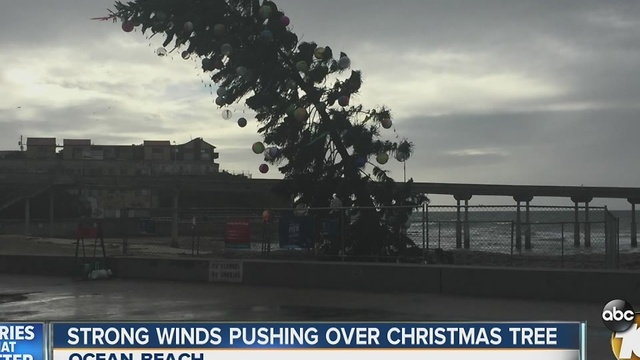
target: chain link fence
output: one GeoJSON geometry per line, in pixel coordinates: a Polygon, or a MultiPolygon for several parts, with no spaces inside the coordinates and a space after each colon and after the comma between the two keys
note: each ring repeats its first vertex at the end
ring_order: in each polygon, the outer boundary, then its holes
{"type": "Polygon", "coordinates": [[[587,211],[581,208],[577,215],[574,207],[525,206],[471,206],[459,208],[455,206],[428,206],[428,227],[429,249],[441,249],[453,252],[456,264],[470,264],[523,266],[601,268],[605,267],[606,259],[605,246],[607,242],[605,227],[605,208],[591,208],[587,211]]]}
{"type": "MultiPolygon", "coordinates": [[[[268,222],[264,217],[264,209],[219,208],[207,209],[121,209],[115,218],[97,219],[91,224],[100,225],[106,256],[156,257],[206,257],[221,258],[401,262],[431,264],[435,263],[465,265],[585,268],[615,268],[640,269],[640,257],[635,248],[620,245],[620,220],[605,208],[593,207],[588,212],[582,207],[576,214],[575,207],[520,206],[430,206],[413,209],[408,220],[392,228],[392,236],[408,239],[400,244],[375,233],[357,238],[351,232],[355,220],[365,209],[270,209],[268,222]],[[376,251],[364,251],[368,256],[356,255],[368,246],[376,251]]],[[[72,255],[77,244],[81,254],[89,256],[102,252],[100,240],[89,238],[77,243],[77,220],[56,221],[52,228],[45,222],[31,227],[31,237],[7,237],[6,234],[20,234],[24,224],[3,222],[0,252],[58,255],[72,255]]],[[[395,209],[400,213],[409,209],[398,207],[392,209],[384,220],[394,224],[395,209]]]]}

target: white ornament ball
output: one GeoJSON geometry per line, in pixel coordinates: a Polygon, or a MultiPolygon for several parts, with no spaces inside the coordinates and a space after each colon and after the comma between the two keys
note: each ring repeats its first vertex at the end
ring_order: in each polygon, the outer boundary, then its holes
{"type": "Polygon", "coordinates": [[[396,160],[400,162],[403,162],[407,160],[408,156],[407,154],[401,151],[397,151],[395,155],[396,160]]]}
{"type": "Polygon", "coordinates": [[[222,54],[226,56],[230,56],[231,54],[233,49],[231,45],[227,43],[226,43],[221,46],[221,50],[222,54]]]}
{"type": "Polygon", "coordinates": [[[346,69],[350,67],[351,65],[351,61],[348,57],[344,56],[339,59],[338,64],[341,69],[346,69]]]}

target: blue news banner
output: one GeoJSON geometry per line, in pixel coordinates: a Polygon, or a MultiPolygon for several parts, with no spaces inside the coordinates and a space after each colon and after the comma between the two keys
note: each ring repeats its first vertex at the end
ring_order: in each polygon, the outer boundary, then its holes
{"type": "Polygon", "coordinates": [[[424,360],[425,356],[431,360],[467,358],[472,355],[474,359],[510,360],[516,357],[520,360],[546,359],[551,360],[584,360],[585,324],[581,323],[395,323],[185,323],[181,322],[147,323],[54,323],[48,324],[48,330],[29,337],[4,336],[4,325],[0,325],[0,360],[243,360],[248,356],[258,356],[276,360],[299,360],[302,355],[307,360],[326,360],[328,355],[337,360],[353,360],[354,356],[365,356],[370,360],[389,360],[390,355],[396,360],[424,360]],[[9,341],[15,342],[14,347],[3,345],[9,341]],[[46,357],[42,353],[48,343],[46,357]]]}
{"type": "Polygon", "coordinates": [[[46,325],[43,323],[0,323],[0,360],[45,360],[48,352],[46,340],[46,325]]]}

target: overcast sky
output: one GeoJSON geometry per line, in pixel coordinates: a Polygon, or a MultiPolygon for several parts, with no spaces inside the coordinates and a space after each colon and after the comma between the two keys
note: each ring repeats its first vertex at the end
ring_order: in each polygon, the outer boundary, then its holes
{"type": "MultiPolygon", "coordinates": [[[[275,2],[290,16],[292,29],[302,38],[349,54],[353,68],[363,70],[364,86],[357,100],[367,106],[387,105],[393,110],[397,132],[415,142],[416,152],[406,165],[408,177],[427,182],[486,183],[640,187],[640,3],[634,0],[406,0],[392,1],[366,0],[280,0],[275,2]]],[[[0,148],[17,150],[19,137],[91,138],[95,144],[137,144],[146,139],[164,139],[180,143],[199,136],[219,148],[221,169],[250,172],[256,177],[280,177],[276,170],[262,176],[257,170],[261,159],[251,153],[251,144],[259,139],[254,120],[243,130],[234,121],[244,112],[241,105],[235,106],[232,120],[223,120],[209,88],[195,61],[183,61],[178,54],[162,58],[154,54],[161,40],[147,40],[140,32],[124,33],[118,24],[88,20],[106,14],[113,0],[1,0],[0,15],[0,148]]],[[[403,179],[402,165],[390,160],[394,178],[403,179]]]]}

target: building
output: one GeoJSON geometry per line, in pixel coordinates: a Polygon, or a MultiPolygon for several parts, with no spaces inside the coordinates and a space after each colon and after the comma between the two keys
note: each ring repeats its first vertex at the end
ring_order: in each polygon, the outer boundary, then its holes
{"type": "Polygon", "coordinates": [[[4,151],[0,157],[0,173],[26,174],[30,173],[87,176],[161,176],[190,175],[203,176],[219,173],[220,169],[215,160],[219,158],[216,148],[201,138],[197,138],[183,144],[172,144],[167,140],[145,140],[141,145],[94,145],[90,139],[64,139],[61,145],[57,145],[56,138],[27,138],[27,151],[4,151]]]}
{"type": "MultiPolygon", "coordinates": [[[[150,208],[161,206],[167,196],[157,191],[137,185],[142,178],[152,177],[156,178],[191,177],[211,178],[231,175],[225,172],[221,173],[219,165],[216,161],[219,157],[215,147],[199,137],[181,145],[167,140],[145,140],[141,144],[123,145],[96,145],[89,139],[64,139],[60,146],[54,138],[27,138],[25,151],[0,151],[0,178],[4,183],[27,184],[44,176],[51,176],[59,181],[84,185],[65,188],[65,193],[77,199],[92,210],[93,216],[114,216],[120,209],[129,207],[150,208]]],[[[0,211],[8,208],[18,201],[17,192],[5,186],[4,192],[0,188],[0,211]]],[[[24,191],[36,191],[35,187],[24,191]]]]}

